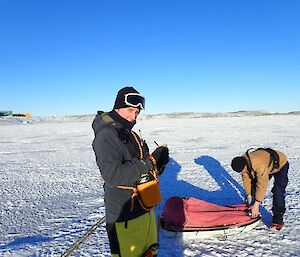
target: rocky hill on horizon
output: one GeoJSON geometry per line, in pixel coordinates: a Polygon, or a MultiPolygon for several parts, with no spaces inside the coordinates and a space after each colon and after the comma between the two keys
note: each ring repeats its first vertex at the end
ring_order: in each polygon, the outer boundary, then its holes
{"type": "MultiPolygon", "coordinates": [[[[263,116],[294,115],[300,115],[300,111],[295,111],[283,113],[275,112],[262,111],[258,110],[252,111],[246,111],[240,110],[242,111],[230,112],[218,112],[214,113],[210,112],[176,112],[172,113],[150,114],[141,114],[139,117],[140,120],[149,119],[172,119],[176,118],[176,119],[199,118],[208,118],[231,117],[258,116],[263,116]]],[[[3,116],[0,117],[0,125],[19,124],[35,123],[52,122],[91,121],[95,118],[95,114],[83,114],[79,115],[54,116],[45,117],[37,116],[25,117],[3,116]]]]}

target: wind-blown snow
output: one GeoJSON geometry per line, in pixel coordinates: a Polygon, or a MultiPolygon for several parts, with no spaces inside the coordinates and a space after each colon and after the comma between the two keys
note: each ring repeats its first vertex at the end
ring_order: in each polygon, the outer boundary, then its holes
{"type": "MultiPolygon", "coordinates": [[[[151,150],[155,148],[154,140],[160,144],[167,143],[170,149],[171,160],[160,180],[163,197],[163,201],[159,207],[161,213],[165,200],[174,195],[191,196],[218,204],[232,204],[241,203],[244,192],[242,186],[240,175],[232,171],[230,167],[231,159],[251,147],[271,147],[282,150],[289,157],[290,167],[289,175],[290,181],[287,190],[287,211],[285,217],[286,228],[279,232],[271,232],[263,223],[249,233],[228,237],[193,240],[185,242],[161,235],[159,256],[167,257],[192,256],[300,256],[300,205],[299,201],[300,189],[300,139],[300,116],[295,115],[198,118],[188,117],[181,119],[165,117],[155,118],[144,118],[138,121],[135,130],[141,129],[143,136],[147,141],[151,150]]],[[[59,256],[90,227],[99,219],[104,216],[103,189],[91,144],[93,139],[90,119],[78,121],[47,119],[16,120],[2,119],[0,123],[0,204],[1,208],[0,229],[0,256],[59,256]]],[[[103,225],[84,242],[71,256],[110,256],[108,242],[103,225]]],[[[269,223],[271,219],[272,194],[270,185],[261,210],[264,222],[269,223]]]]}

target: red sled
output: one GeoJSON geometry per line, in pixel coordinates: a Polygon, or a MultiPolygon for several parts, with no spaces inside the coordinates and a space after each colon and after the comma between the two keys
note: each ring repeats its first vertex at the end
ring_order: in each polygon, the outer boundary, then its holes
{"type": "MultiPolygon", "coordinates": [[[[175,196],[168,199],[165,204],[161,220],[161,227],[166,231],[180,233],[182,237],[183,232],[196,232],[196,236],[205,237],[225,235],[231,235],[248,231],[257,226],[260,221],[261,217],[251,218],[247,213],[247,208],[246,204],[242,204],[225,206],[214,204],[194,198],[183,198],[175,196]]],[[[194,237],[191,233],[190,236],[194,237]]]]}

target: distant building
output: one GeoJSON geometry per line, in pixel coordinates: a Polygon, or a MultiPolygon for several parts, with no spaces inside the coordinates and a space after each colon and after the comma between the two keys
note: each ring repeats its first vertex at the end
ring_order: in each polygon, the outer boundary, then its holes
{"type": "Polygon", "coordinates": [[[20,113],[16,114],[13,114],[13,116],[27,117],[31,117],[31,113],[20,113]]]}
{"type": "Polygon", "coordinates": [[[13,111],[9,111],[11,110],[7,111],[0,111],[0,116],[13,116],[13,111]]]}
{"type": "Polygon", "coordinates": [[[0,111],[0,116],[12,116],[27,117],[31,117],[31,113],[13,113],[13,111],[9,111],[11,110],[7,111],[0,111]]]}

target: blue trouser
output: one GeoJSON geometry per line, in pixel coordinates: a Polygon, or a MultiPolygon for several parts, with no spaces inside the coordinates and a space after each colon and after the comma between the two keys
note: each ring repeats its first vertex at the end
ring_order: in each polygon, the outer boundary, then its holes
{"type": "Polygon", "coordinates": [[[279,223],[277,224],[283,223],[283,213],[284,215],[286,209],[285,206],[285,195],[286,189],[288,182],[288,177],[289,163],[287,162],[281,169],[279,172],[274,174],[270,175],[270,179],[273,175],[274,179],[274,184],[272,189],[273,197],[273,206],[272,210],[273,214],[273,223],[279,223]]]}

